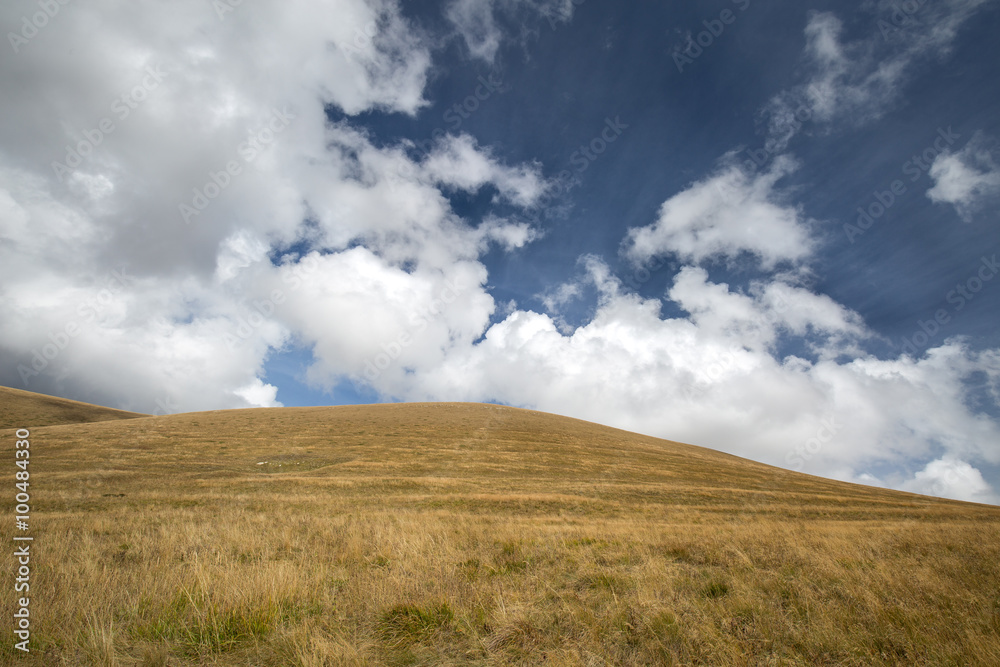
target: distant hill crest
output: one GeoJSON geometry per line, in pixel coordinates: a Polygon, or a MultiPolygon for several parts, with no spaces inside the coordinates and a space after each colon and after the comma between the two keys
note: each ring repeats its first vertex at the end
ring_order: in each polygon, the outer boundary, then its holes
{"type": "Polygon", "coordinates": [[[129,412],[7,387],[0,387],[0,428],[31,428],[35,427],[139,418],[149,416],[139,413],[129,412]]]}

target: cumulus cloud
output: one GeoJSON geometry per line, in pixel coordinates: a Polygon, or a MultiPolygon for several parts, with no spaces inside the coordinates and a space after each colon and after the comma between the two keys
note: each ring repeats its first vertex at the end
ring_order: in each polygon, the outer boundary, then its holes
{"type": "Polygon", "coordinates": [[[278,388],[269,384],[265,384],[259,378],[255,378],[250,384],[235,390],[235,394],[246,401],[251,407],[283,407],[283,404],[276,400],[278,388]]]}
{"type": "Polygon", "coordinates": [[[860,317],[824,295],[817,295],[804,288],[782,280],[754,281],[749,295],[731,291],[728,285],[711,283],[704,268],[684,267],[676,276],[673,287],[667,293],[669,298],[690,314],[690,319],[702,330],[733,337],[742,341],[745,347],[761,350],[773,349],[779,334],[785,332],[804,339],[808,337],[813,351],[824,354],[845,352],[841,344],[866,335],[866,329],[860,317]]]}
{"type": "MultiPolygon", "coordinates": [[[[667,200],[656,224],[630,232],[625,248],[639,262],[669,251],[691,262],[752,252],[770,269],[743,289],[712,281],[706,269],[693,264],[680,267],[663,299],[646,299],[628,293],[600,257],[586,256],[579,261],[584,274],[538,297],[549,313],[513,309],[499,322],[488,326],[484,310],[482,336],[468,335],[469,344],[448,347],[427,373],[386,372],[372,379],[372,385],[384,395],[411,400],[496,400],[584,418],[675,439],[691,441],[787,467],[844,479],[880,483],[868,470],[905,465],[915,457],[929,457],[942,449],[960,460],[997,462],[1000,452],[989,446],[1000,434],[996,421],[969,408],[968,379],[996,365],[996,353],[971,351],[960,341],[949,341],[919,358],[878,359],[865,352],[863,343],[872,336],[860,316],[829,297],[810,290],[800,277],[812,243],[807,223],[795,209],[782,203],[773,185],[789,164],[779,160],[775,169],[755,176],[730,165],[667,200]],[[567,327],[559,311],[590,287],[598,294],[598,309],[579,327],[567,327]],[[741,215],[769,233],[739,235],[741,215]],[[791,341],[807,354],[782,355],[783,344],[791,341]],[[684,315],[663,318],[663,305],[671,304],[684,315]],[[797,239],[797,250],[789,251],[788,238],[797,239]],[[776,271],[777,263],[785,262],[790,270],[776,271]]],[[[885,483],[909,489],[918,479],[897,478],[885,483]]],[[[446,348],[443,329],[437,347],[446,348]]]]}
{"type": "Polygon", "coordinates": [[[1000,498],[983,478],[981,472],[967,462],[951,458],[941,458],[928,463],[925,468],[915,473],[914,478],[902,484],[901,489],[927,495],[932,495],[966,501],[993,504],[1000,504],[1000,498]]]}
{"type": "MultiPolygon", "coordinates": [[[[431,59],[427,47],[416,40],[394,3],[357,1],[265,3],[245,12],[235,9],[220,19],[211,3],[189,0],[165,6],[150,5],[125,11],[105,2],[65,7],[39,34],[0,64],[0,84],[11,90],[31,80],[30,93],[4,97],[0,163],[9,197],[25,208],[66,208],[63,224],[74,229],[80,261],[112,264],[126,257],[150,272],[190,269],[204,275],[214,270],[216,245],[239,226],[278,238],[294,238],[304,214],[300,187],[289,179],[297,167],[322,151],[326,103],[352,113],[374,108],[413,114],[425,104],[422,93],[431,59]],[[180,206],[195,211],[186,217],[180,206]]],[[[15,25],[20,17],[18,6],[9,2],[1,11],[4,24],[15,25]]]]}
{"type": "MultiPolygon", "coordinates": [[[[460,342],[480,331],[493,309],[478,256],[490,243],[514,250],[535,238],[536,231],[522,222],[491,217],[476,226],[452,213],[445,190],[494,187],[501,201],[529,207],[547,187],[535,165],[504,165],[467,136],[446,138],[422,163],[411,158],[406,145],[377,147],[348,120],[329,124],[324,107],[338,107],[349,116],[370,109],[411,115],[423,108],[430,49],[391,0],[267,3],[218,15],[211,4],[192,1],[120,11],[102,3],[64,7],[45,29],[0,64],[0,83],[11,89],[32,80],[32,92],[0,100],[5,122],[0,129],[0,272],[1,382],[148,412],[277,405],[276,389],[261,378],[268,354],[293,342],[315,346],[317,383],[337,373],[362,377],[366,361],[394,342],[392,324],[403,333],[421,316],[435,336],[415,342],[408,354],[429,353],[437,335],[460,342]],[[303,244],[323,251],[302,255],[282,250],[303,244]],[[357,322],[384,324],[384,335],[357,322]],[[448,285],[462,293],[452,299],[448,285]]],[[[0,10],[4,24],[18,24],[21,11],[12,2],[0,10]]]]}
{"type": "Polygon", "coordinates": [[[549,312],[558,312],[561,307],[579,297],[582,292],[580,281],[572,281],[561,284],[557,287],[542,294],[536,296],[549,312]]]}
{"type": "Polygon", "coordinates": [[[760,285],[753,296],[710,281],[702,268],[686,267],[677,275],[668,296],[693,315],[664,319],[661,301],[627,294],[596,258],[587,265],[588,278],[601,294],[599,307],[591,321],[571,331],[562,331],[553,316],[519,309],[486,330],[481,342],[455,348],[436,364],[434,373],[384,376],[373,382],[384,393],[408,399],[499,400],[713,447],[778,465],[849,480],[885,464],[899,465],[942,448],[963,460],[1000,461],[1000,452],[995,447],[1000,429],[994,421],[969,409],[966,380],[984,365],[983,357],[953,340],[918,359],[881,360],[866,355],[847,362],[837,354],[864,333],[856,315],[799,287],[780,280],[760,285]],[[815,357],[778,356],[774,343],[778,335],[815,330],[815,357]],[[786,304],[781,306],[773,295],[783,292],[786,304]]]}
{"type": "Polygon", "coordinates": [[[489,217],[476,229],[480,233],[484,244],[495,242],[506,250],[511,251],[518,249],[542,236],[540,232],[525,222],[513,222],[497,217],[489,217]]]}
{"type": "Polygon", "coordinates": [[[961,151],[954,153],[946,151],[937,156],[931,166],[929,173],[935,185],[927,191],[927,196],[934,202],[951,204],[965,221],[971,220],[972,215],[982,204],[983,200],[1000,193],[1000,168],[994,160],[985,138],[981,133],[977,133],[961,151]]]}
{"type": "Polygon", "coordinates": [[[437,183],[469,191],[476,191],[488,182],[494,184],[502,197],[520,206],[526,207],[534,205],[545,192],[545,184],[538,165],[520,165],[516,167],[509,167],[498,164],[486,151],[478,147],[476,140],[465,134],[459,136],[447,135],[426,158],[423,164],[423,171],[437,183]]]}
{"type": "Polygon", "coordinates": [[[674,253],[685,261],[700,262],[710,258],[734,259],[744,252],[758,258],[764,268],[772,268],[780,262],[800,262],[811,254],[814,242],[809,233],[809,222],[797,207],[783,202],[775,183],[794,169],[795,163],[787,156],[779,156],[765,172],[753,173],[738,165],[726,163],[714,174],[668,199],[662,206],[655,224],[630,230],[624,246],[625,254],[635,262],[641,263],[661,254],[674,253]]]}
{"type": "Polygon", "coordinates": [[[360,247],[333,254],[312,256],[303,263],[290,264],[269,278],[271,289],[284,290],[287,299],[278,316],[312,349],[315,360],[308,377],[319,385],[333,385],[346,375],[385,388],[416,373],[430,373],[451,350],[468,345],[482,333],[496,305],[483,288],[487,276],[484,267],[473,259],[452,262],[445,268],[421,266],[409,272],[360,247]],[[301,274],[302,267],[308,267],[307,274],[301,274]]]}

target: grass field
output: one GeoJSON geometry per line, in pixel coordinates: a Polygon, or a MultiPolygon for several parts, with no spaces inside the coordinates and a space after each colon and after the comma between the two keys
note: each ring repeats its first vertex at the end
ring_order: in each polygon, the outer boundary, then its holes
{"type": "MultiPolygon", "coordinates": [[[[824,480],[768,467],[724,454],[537,412],[477,404],[406,404],[207,412],[31,428],[32,558],[32,653],[21,657],[6,629],[0,662],[27,665],[900,665],[1000,665],[1000,508],[947,501],[824,480]]],[[[14,564],[10,557],[0,572],[4,618],[11,619],[14,564]]],[[[1,435],[13,475],[14,430],[1,435]]],[[[12,520],[0,522],[0,538],[12,545],[12,520]]],[[[30,411],[22,405],[17,426],[32,427],[30,411]]]]}
{"type": "Polygon", "coordinates": [[[0,429],[9,428],[17,429],[27,424],[31,426],[42,426],[125,419],[148,416],[142,414],[123,411],[6,387],[0,387],[0,429]]]}

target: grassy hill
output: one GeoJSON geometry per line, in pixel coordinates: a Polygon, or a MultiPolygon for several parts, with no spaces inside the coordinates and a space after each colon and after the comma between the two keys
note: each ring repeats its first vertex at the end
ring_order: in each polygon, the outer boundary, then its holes
{"type": "MultiPolygon", "coordinates": [[[[1000,508],[948,501],[825,480],[773,468],[721,453],[537,412],[479,404],[405,404],[206,412],[38,428],[31,430],[33,651],[23,665],[793,665],[1000,665],[1000,508]]],[[[13,590],[13,565],[0,570],[0,587],[13,590]]],[[[0,539],[11,545],[11,521],[0,522],[0,539]]],[[[10,638],[0,646],[0,660],[14,660],[10,638]]],[[[0,612],[8,620],[13,610],[9,593],[0,612]]],[[[12,451],[14,433],[0,431],[12,451]]]]}
{"type": "Polygon", "coordinates": [[[13,428],[20,428],[125,419],[148,416],[137,413],[128,412],[6,387],[0,387],[0,429],[13,428]]]}

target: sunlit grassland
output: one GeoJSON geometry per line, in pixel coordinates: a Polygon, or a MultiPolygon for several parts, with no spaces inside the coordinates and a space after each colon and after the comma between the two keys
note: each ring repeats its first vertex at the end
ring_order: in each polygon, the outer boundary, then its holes
{"type": "MultiPolygon", "coordinates": [[[[540,413],[483,405],[415,404],[198,413],[32,429],[33,560],[32,587],[33,651],[26,659],[17,657],[9,639],[0,648],[0,660],[29,665],[508,665],[1000,665],[1000,508],[965,504],[839,483],[775,469],[723,454],[540,413]]],[[[0,570],[0,587],[13,591],[13,565],[0,570]]],[[[11,544],[11,522],[0,522],[0,538],[11,544]]],[[[13,451],[13,430],[2,431],[6,449],[13,451]]],[[[10,618],[13,602],[7,593],[2,616],[10,618]]]]}
{"type": "Polygon", "coordinates": [[[0,428],[17,428],[28,425],[37,426],[124,419],[147,416],[140,414],[118,410],[7,387],[0,387],[0,428]]]}

